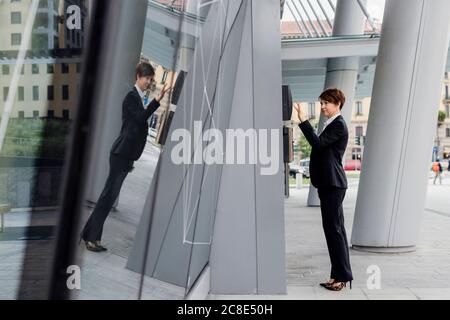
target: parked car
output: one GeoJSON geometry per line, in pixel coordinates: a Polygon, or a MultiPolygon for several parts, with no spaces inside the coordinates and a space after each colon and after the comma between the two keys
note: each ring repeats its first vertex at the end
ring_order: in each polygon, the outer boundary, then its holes
{"type": "Polygon", "coordinates": [[[303,174],[302,168],[301,168],[297,165],[294,164],[290,164],[289,167],[289,173],[290,177],[291,177],[295,179],[297,175],[298,174],[303,174]]]}
{"type": "Polygon", "coordinates": [[[310,159],[302,159],[304,160],[300,160],[300,166],[303,170],[303,176],[306,178],[310,178],[310,169],[309,171],[310,163],[310,159]]]}
{"type": "Polygon", "coordinates": [[[346,160],[345,163],[344,170],[347,171],[361,171],[361,166],[362,168],[361,161],[362,160],[346,160]]]}
{"type": "Polygon", "coordinates": [[[292,178],[296,178],[296,175],[301,173],[304,178],[309,178],[309,159],[305,159],[300,161],[300,165],[292,164],[290,164],[290,175],[292,178]]]}

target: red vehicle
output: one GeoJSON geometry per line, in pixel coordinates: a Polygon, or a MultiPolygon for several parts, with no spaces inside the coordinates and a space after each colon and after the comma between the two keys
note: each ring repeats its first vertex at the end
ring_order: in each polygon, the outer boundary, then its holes
{"type": "Polygon", "coordinates": [[[344,170],[347,171],[361,171],[361,160],[346,160],[345,163],[344,170]]]}

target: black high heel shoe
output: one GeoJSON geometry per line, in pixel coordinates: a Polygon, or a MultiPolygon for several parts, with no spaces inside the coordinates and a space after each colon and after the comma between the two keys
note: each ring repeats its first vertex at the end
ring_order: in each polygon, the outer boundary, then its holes
{"type": "Polygon", "coordinates": [[[330,281],[318,284],[320,285],[320,286],[325,288],[333,284],[335,281],[333,280],[334,281],[330,281]]]}
{"type": "Polygon", "coordinates": [[[102,247],[97,245],[95,242],[87,241],[85,241],[85,245],[87,250],[94,252],[100,252],[105,251],[105,248],[102,247]]]}
{"type": "Polygon", "coordinates": [[[103,246],[100,241],[96,241],[95,243],[101,250],[102,251],[107,251],[108,249],[103,246]]]}
{"type": "Polygon", "coordinates": [[[94,242],[85,240],[83,237],[83,233],[80,234],[79,243],[78,242],[79,246],[83,240],[85,244],[87,250],[94,252],[100,252],[107,251],[107,248],[106,248],[102,246],[100,241],[96,241],[94,242]]]}
{"type": "MultiPolygon", "coordinates": [[[[347,287],[347,282],[333,282],[335,283],[328,285],[330,286],[324,287],[327,289],[331,291],[340,291],[347,287]]],[[[350,291],[352,288],[352,281],[349,281],[350,287],[350,291]]]]}

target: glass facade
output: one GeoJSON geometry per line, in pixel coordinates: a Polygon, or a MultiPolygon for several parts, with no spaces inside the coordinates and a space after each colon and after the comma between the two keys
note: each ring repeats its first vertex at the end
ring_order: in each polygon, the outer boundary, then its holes
{"type": "MultiPolygon", "coordinates": [[[[168,1],[164,0],[136,1],[135,7],[125,3],[82,0],[31,0],[27,1],[0,1],[0,33],[0,299],[67,299],[180,300],[190,298],[206,281],[211,291],[230,288],[229,293],[261,294],[281,285],[301,286],[317,278],[316,270],[308,266],[323,252],[318,239],[306,241],[314,208],[306,208],[307,192],[302,183],[310,184],[310,147],[291,120],[287,143],[271,155],[280,156],[295,152],[296,164],[281,161],[280,170],[270,178],[258,173],[265,167],[259,163],[233,165],[196,163],[195,158],[216,158],[227,154],[224,149],[209,149],[209,143],[221,137],[213,131],[237,128],[271,130],[282,128],[284,122],[271,116],[281,114],[280,85],[290,85],[294,102],[301,103],[316,129],[322,117],[317,99],[332,68],[329,60],[349,57],[312,58],[304,59],[283,58],[290,46],[313,46],[336,41],[375,42],[381,38],[382,17],[359,13],[365,22],[363,34],[338,37],[332,35],[336,1],[282,1],[285,16],[272,15],[259,19],[266,12],[247,2],[168,1]],[[134,97],[144,104],[130,115],[146,113],[145,103],[158,97],[167,85],[171,89],[148,116],[126,134],[127,102],[134,97]],[[99,231],[101,243],[84,239],[85,232],[116,184],[121,186],[99,231]],[[122,140],[137,136],[144,135],[142,154],[131,160],[112,152],[122,140]],[[177,149],[173,139],[174,129],[192,131],[192,149],[181,156],[187,163],[169,161],[177,149]],[[154,69],[145,99],[136,88],[135,65],[146,62],[154,69]],[[304,223],[301,236],[291,230],[298,219],[304,223]],[[292,245],[298,237],[302,237],[311,247],[292,245]],[[280,191],[284,187],[291,190],[294,201],[280,191]],[[229,282],[243,274],[249,276],[239,283],[229,282]],[[302,199],[301,216],[292,214],[302,199]],[[284,206],[290,212],[284,224],[284,206]],[[278,23],[268,27],[265,22],[274,20],[278,23]],[[297,262],[300,250],[304,260],[297,262]],[[118,165],[121,176],[115,176],[118,165]],[[279,259],[272,259],[273,251],[279,259]]],[[[369,112],[377,62],[375,54],[365,54],[357,58],[355,94],[350,101],[349,145],[344,162],[348,160],[349,193],[355,201],[361,171],[366,139],[370,139],[369,112]]],[[[440,111],[445,117],[436,123],[438,139],[432,153],[447,155],[450,150],[448,71],[441,92],[440,111]]],[[[257,136],[246,132],[240,144],[246,146],[257,136]]],[[[256,147],[243,155],[244,161],[256,156],[256,147]]],[[[448,208],[444,205],[435,210],[446,216],[448,208]]],[[[386,169],[394,162],[386,152],[386,169]]],[[[373,14],[376,1],[369,1],[368,6],[373,14]]],[[[276,139],[266,143],[275,149],[276,139]]]]}

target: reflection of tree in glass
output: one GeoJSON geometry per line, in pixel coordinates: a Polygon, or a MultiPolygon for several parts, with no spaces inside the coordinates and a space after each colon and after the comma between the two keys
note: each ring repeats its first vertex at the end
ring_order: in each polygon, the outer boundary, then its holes
{"type": "Polygon", "coordinates": [[[64,158],[66,142],[68,137],[71,122],[59,119],[11,119],[9,123],[5,140],[5,144],[1,152],[0,156],[31,157],[35,157],[63,159],[64,158]]]}
{"type": "MultiPolygon", "coordinates": [[[[303,134],[301,134],[299,139],[299,143],[302,160],[310,157],[312,147],[311,146],[308,142],[303,134]]],[[[318,121],[316,120],[310,120],[311,124],[316,131],[318,127],[318,121]]]]}

